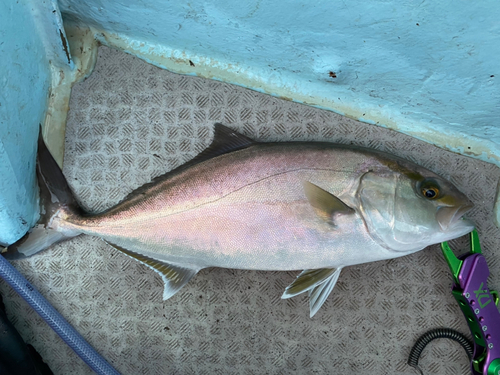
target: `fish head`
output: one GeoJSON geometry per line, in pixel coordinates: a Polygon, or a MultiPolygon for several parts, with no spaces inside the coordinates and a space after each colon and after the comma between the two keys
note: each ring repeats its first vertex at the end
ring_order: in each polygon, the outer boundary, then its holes
{"type": "Polygon", "coordinates": [[[462,216],[473,207],[473,203],[450,182],[432,172],[411,163],[397,162],[396,166],[379,172],[372,171],[365,173],[361,179],[358,191],[360,210],[370,235],[383,246],[391,250],[408,253],[420,250],[432,244],[438,243],[465,235],[474,229],[474,224],[462,216]]]}

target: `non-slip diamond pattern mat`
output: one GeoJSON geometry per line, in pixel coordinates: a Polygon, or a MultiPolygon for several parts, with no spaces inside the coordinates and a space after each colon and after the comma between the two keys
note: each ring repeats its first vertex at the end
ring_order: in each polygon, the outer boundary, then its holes
{"type": "MultiPolygon", "coordinates": [[[[451,277],[437,245],[408,257],[347,268],[325,304],[314,318],[310,319],[306,295],[287,300],[280,299],[284,289],[296,276],[298,272],[261,272],[221,269],[204,269],[180,292],[169,300],[162,302],[163,281],[154,272],[121,254],[97,238],[81,236],[34,257],[13,263],[105,357],[125,375],[148,374],[415,374],[406,364],[409,349],[419,335],[431,328],[445,326],[468,332],[464,319],[450,292],[451,277]]],[[[255,139],[264,141],[317,140],[360,145],[390,152],[418,163],[448,178],[472,199],[476,206],[469,216],[476,221],[491,271],[490,287],[500,289],[500,234],[492,220],[495,191],[500,171],[493,165],[448,152],[396,132],[352,120],[333,113],[286,101],[220,82],[172,74],[118,51],[101,46],[95,71],[88,79],[73,88],[67,127],[64,172],[82,205],[90,211],[100,211],[118,202],[134,189],[192,158],[210,143],[213,123],[221,122],[255,139]]],[[[0,282],[9,316],[26,340],[35,346],[56,374],[91,374],[90,370],[9,287],[0,282]]],[[[425,351],[420,362],[426,374],[469,374],[466,354],[453,342],[438,340],[425,351]]],[[[453,246],[465,248],[466,242],[458,239],[453,246]]]]}

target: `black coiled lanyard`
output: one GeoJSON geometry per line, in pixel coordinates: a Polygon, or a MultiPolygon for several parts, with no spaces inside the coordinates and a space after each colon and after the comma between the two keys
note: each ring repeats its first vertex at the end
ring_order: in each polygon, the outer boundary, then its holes
{"type": "Polygon", "coordinates": [[[417,341],[412,348],[410,352],[408,361],[408,365],[415,368],[419,373],[420,375],[424,375],[423,371],[422,371],[418,365],[418,361],[422,352],[429,343],[434,340],[444,338],[453,340],[459,343],[463,347],[466,352],[468,356],[470,361],[472,360],[473,352],[474,351],[472,343],[466,336],[459,332],[455,330],[447,328],[438,328],[427,332],[420,337],[417,341]]]}

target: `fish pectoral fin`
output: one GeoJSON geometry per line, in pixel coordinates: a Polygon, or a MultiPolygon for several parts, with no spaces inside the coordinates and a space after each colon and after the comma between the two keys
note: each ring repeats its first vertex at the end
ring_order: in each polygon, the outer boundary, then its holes
{"type": "Polygon", "coordinates": [[[351,214],[355,212],[352,208],[348,206],[337,197],[327,191],[308,181],[304,181],[303,184],[305,194],[311,206],[315,209],[319,216],[328,221],[332,221],[335,214],[351,214]]]}
{"type": "Polygon", "coordinates": [[[112,246],[121,252],[151,268],[161,276],[165,284],[163,296],[163,300],[168,299],[178,292],[183,286],[187,284],[192,277],[196,275],[200,268],[196,268],[185,266],[174,265],[162,262],[135,252],[127,250],[121,247],[108,242],[112,246]]]}
{"type": "Polygon", "coordinates": [[[326,281],[322,283],[317,285],[311,289],[309,289],[309,297],[310,317],[312,318],[321,307],[322,306],[333,289],[339,277],[342,268],[340,267],[335,270],[335,271],[326,281]]]}
{"type": "Polygon", "coordinates": [[[293,283],[286,288],[284,293],[281,298],[284,299],[290,298],[307,291],[312,289],[317,286],[325,282],[336,272],[336,268],[325,268],[323,269],[309,269],[302,271],[293,283]]]}

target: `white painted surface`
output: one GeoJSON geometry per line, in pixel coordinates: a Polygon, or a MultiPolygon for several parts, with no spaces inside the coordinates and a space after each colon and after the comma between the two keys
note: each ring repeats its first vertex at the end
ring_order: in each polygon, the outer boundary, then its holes
{"type": "Polygon", "coordinates": [[[233,1],[195,0],[187,2],[141,1],[90,1],[60,0],[61,9],[67,20],[81,22],[93,26],[102,42],[125,50],[155,64],[174,71],[219,79],[324,108],[328,108],[357,119],[390,127],[452,150],[497,162],[500,158],[498,122],[496,112],[500,103],[500,91],[498,62],[500,58],[500,2],[486,1],[472,5],[468,2],[390,1],[318,1],[306,3],[290,1],[270,2],[255,0],[240,2],[233,1]],[[330,77],[329,72],[335,73],[336,78],[330,77]]]}
{"type": "Polygon", "coordinates": [[[33,1],[10,1],[0,1],[0,88],[0,244],[4,245],[12,243],[22,236],[36,221],[39,215],[35,169],[36,143],[40,124],[44,124],[52,78],[52,71],[60,71],[68,66],[68,59],[62,48],[62,42],[60,32],[64,32],[55,0],[43,2],[33,1]]]}

